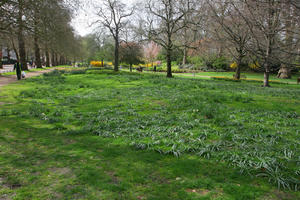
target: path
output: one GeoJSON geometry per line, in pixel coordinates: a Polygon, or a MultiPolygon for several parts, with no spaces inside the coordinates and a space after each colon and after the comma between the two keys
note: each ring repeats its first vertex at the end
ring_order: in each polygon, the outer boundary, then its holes
{"type": "MultiPolygon", "coordinates": [[[[11,75],[1,76],[0,74],[0,88],[11,83],[16,82],[17,82],[17,78],[16,75],[11,75]]],[[[49,72],[53,70],[54,69],[50,69],[50,70],[37,71],[33,72],[27,72],[26,75],[26,79],[32,77],[41,75],[41,74],[49,72]]]]}

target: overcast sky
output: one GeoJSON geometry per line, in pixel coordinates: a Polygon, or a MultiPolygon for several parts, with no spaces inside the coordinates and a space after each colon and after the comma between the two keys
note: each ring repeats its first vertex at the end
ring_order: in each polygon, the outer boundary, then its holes
{"type": "MultiPolygon", "coordinates": [[[[90,27],[91,23],[97,19],[93,14],[95,12],[93,8],[93,4],[98,3],[96,2],[101,2],[101,0],[79,0],[81,1],[81,5],[79,11],[78,9],[76,17],[72,20],[72,25],[77,33],[82,36],[86,35],[93,32],[94,27],[90,27]]],[[[138,0],[122,0],[123,3],[131,5],[138,0]]]]}

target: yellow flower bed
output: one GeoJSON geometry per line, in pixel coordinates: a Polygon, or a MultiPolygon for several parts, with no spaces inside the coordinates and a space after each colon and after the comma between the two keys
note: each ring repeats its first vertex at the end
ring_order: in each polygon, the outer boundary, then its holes
{"type": "Polygon", "coordinates": [[[103,63],[100,61],[91,61],[90,64],[91,65],[95,67],[99,67],[103,66],[103,63]]]}
{"type": "Polygon", "coordinates": [[[91,65],[95,67],[101,67],[105,65],[107,65],[111,66],[114,64],[112,62],[108,62],[96,61],[91,61],[90,64],[91,65]]]}

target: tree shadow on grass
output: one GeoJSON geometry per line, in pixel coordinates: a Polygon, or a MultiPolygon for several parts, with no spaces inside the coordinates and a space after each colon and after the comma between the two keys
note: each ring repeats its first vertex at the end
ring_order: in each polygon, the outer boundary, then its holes
{"type": "MultiPolygon", "coordinates": [[[[11,186],[0,192],[4,193],[13,194],[20,199],[37,198],[44,199],[96,199],[100,197],[104,199],[194,199],[205,198],[254,199],[274,191],[274,188],[261,179],[255,179],[248,176],[240,175],[237,170],[232,169],[221,163],[204,159],[191,155],[184,155],[178,158],[170,155],[162,155],[156,152],[144,150],[138,150],[126,144],[122,139],[104,138],[89,134],[67,135],[59,133],[48,125],[40,122],[13,118],[8,118],[0,121],[1,133],[0,142],[1,146],[0,161],[0,176],[5,185],[11,186]]],[[[296,197],[279,192],[287,199],[292,199],[296,197]]]]}

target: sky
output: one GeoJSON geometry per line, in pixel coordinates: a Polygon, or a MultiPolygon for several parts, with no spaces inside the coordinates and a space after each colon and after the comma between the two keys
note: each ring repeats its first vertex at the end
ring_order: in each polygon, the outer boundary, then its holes
{"type": "MultiPolygon", "coordinates": [[[[100,0],[79,0],[81,1],[81,5],[71,23],[75,30],[78,35],[83,36],[92,33],[95,28],[96,27],[91,27],[91,24],[98,19],[92,14],[95,12],[93,6],[95,3],[100,2],[102,1],[100,0]]],[[[131,5],[138,0],[122,0],[123,3],[131,5]]]]}

